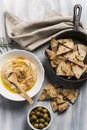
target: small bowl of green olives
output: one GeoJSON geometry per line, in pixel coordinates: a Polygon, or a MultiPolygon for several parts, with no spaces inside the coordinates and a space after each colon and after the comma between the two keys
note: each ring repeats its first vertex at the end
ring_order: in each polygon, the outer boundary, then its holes
{"type": "Polygon", "coordinates": [[[45,106],[39,105],[34,107],[30,110],[29,111],[27,117],[27,121],[30,127],[34,130],[45,130],[51,125],[52,121],[52,115],[51,111],[45,106]]]}

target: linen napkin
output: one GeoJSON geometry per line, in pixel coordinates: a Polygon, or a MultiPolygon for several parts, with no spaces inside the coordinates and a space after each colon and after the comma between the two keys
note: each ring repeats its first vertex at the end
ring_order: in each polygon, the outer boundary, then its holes
{"type": "Polygon", "coordinates": [[[5,12],[5,16],[6,30],[9,37],[10,38],[12,39],[17,43],[23,48],[27,50],[32,51],[39,47],[40,46],[48,42],[52,37],[56,37],[60,32],[65,30],[72,29],[73,27],[73,21],[71,16],[63,16],[59,14],[54,12],[48,15],[49,16],[43,19],[44,20],[30,21],[24,21],[19,18],[13,14],[8,12],[5,12]]]}

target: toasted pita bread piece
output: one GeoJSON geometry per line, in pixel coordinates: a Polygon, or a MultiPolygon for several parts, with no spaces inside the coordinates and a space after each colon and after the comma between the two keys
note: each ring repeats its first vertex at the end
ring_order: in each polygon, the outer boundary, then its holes
{"type": "Polygon", "coordinates": [[[45,88],[46,92],[47,90],[47,94],[48,94],[53,98],[57,97],[57,93],[56,89],[52,84],[48,84],[45,88]]]}
{"type": "Polygon", "coordinates": [[[52,100],[51,103],[52,110],[55,112],[58,111],[60,113],[61,113],[67,110],[69,107],[70,106],[68,102],[67,101],[63,103],[58,105],[56,100],[52,100]]]}
{"type": "Polygon", "coordinates": [[[65,57],[61,56],[56,56],[52,61],[51,59],[51,63],[50,61],[52,67],[55,68],[57,68],[58,64],[63,60],[65,60],[65,57]]]}
{"type": "Polygon", "coordinates": [[[68,47],[66,48],[74,49],[74,43],[72,39],[68,39],[66,43],[64,43],[64,46],[68,47]]]}
{"type": "Polygon", "coordinates": [[[61,59],[57,57],[56,56],[53,60],[52,59],[50,63],[53,68],[56,68],[61,61],[61,59]]]}
{"type": "Polygon", "coordinates": [[[55,112],[55,111],[58,111],[60,113],[64,112],[65,110],[67,110],[70,105],[69,105],[68,101],[65,101],[65,100],[64,101],[62,97],[63,97],[63,95],[58,95],[59,97],[56,98],[56,99],[51,100],[51,106],[53,111],[55,112]],[[60,97],[61,96],[61,97],[60,97]]]}
{"type": "Polygon", "coordinates": [[[45,90],[44,89],[40,96],[38,100],[41,101],[48,99],[49,97],[48,98],[45,90]]]}
{"type": "Polygon", "coordinates": [[[59,45],[59,47],[57,51],[57,55],[65,54],[66,53],[71,51],[71,49],[66,47],[62,45],[59,45]]]}
{"type": "Polygon", "coordinates": [[[67,61],[65,60],[69,59],[70,55],[72,55],[73,52],[77,60],[82,61],[82,55],[81,57],[78,51],[75,51],[75,53],[71,50],[72,51],[68,52],[67,53],[62,55],[56,56],[55,60],[57,61],[57,59],[62,59],[60,60],[67,61]]]}
{"type": "Polygon", "coordinates": [[[69,39],[58,39],[58,42],[61,44],[67,43],[65,42],[69,39]]]}
{"type": "Polygon", "coordinates": [[[71,53],[68,59],[68,61],[69,61],[76,64],[77,65],[81,67],[84,67],[84,63],[81,61],[77,59],[78,53],[78,51],[74,51],[76,52],[71,53]]]}
{"type": "Polygon", "coordinates": [[[78,97],[80,90],[78,89],[62,89],[61,94],[63,94],[70,103],[74,104],[76,101],[78,97]]]}
{"type": "Polygon", "coordinates": [[[58,48],[59,43],[58,42],[55,38],[52,38],[51,41],[51,47],[52,51],[56,52],[58,48]]]}
{"type": "Polygon", "coordinates": [[[57,97],[57,92],[54,86],[50,84],[48,84],[43,91],[38,100],[39,100],[39,101],[52,99],[57,97]]]}
{"type": "Polygon", "coordinates": [[[50,61],[50,63],[52,68],[56,68],[58,64],[57,63],[55,60],[54,60],[50,61]]]}
{"type": "Polygon", "coordinates": [[[75,44],[73,50],[73,51],[77,51],[78,50],[78,46],[79,45],[75,44]]]}
{"type": "Polygon", "coordinates": [[[76,78],[79,79],[83,74],[86,70],[85,66],[84,68],[80,67],[79,66],[74,64],[72,67],[72,70],[76,78]]]}
{"type": "Polygon", "coordinates": [[[87,73],[87,64],[85,64],[86,71],[87,73]]]}
{"type": "Polygon", "coordinates": [[[60,94],[61,94],[62,88],[58,87],[59,88],[56,88],[57,93],[60,94]]]}
{"type": "Polygon", "coordinates": [[[73,49],[74,49],[74,41],[71,39],[60,39],[57,41],[61,44],[62,44],[68,48],[73,49]]]}
{"type": "Polygon", "coordinates": [[[62,68],[62,70],[67,74],[65,75],[70,77],[74,76],[74,73],[72,72],[71,63],[69,62],[64,62],[62,68]]]}
{"type": "Polygon", "coordinates": [[[51,60],[52,60],[56,57],[56,53],[48,49],[46,49],[47,54],[50,59],[51,60]]]}
{"type": "Polygon", "coordinates": [[[62,104],[66,102],[66,101],[65,97],[61,94],[58,93],[57,98],[56,98],[58,106],[60,104],[62,104]]]}
{"type": "Polygon", "coordinates": [[[79,53],[77,56],[76,54],[76,57],[78,61],[82,61],[82,63],[84,59],[83,58],[79,53]]]}
{"type": "Polygon", "coordinates": [[[84,61],[85,56],[86,58],[87,52],[87,46],[80,44],[78,44],[78,50],[80,54],[83,58],[84,61]]]}
{"type": "Polygon", "coordinates": [[[67,60],[69,58],[70,54],[72,54],[73,51],[69,51],[71,52],[68,52],[62,56],[67,60]]]}
{"type": "Polygon", "coordinates": [[[51,105],[53,112],[57,111],[57,107],[58,109],[57,105],[57,101],[56,100],[52,100],[51,103],[51,105]]]}
{"type": "Polygon", "coordinates": [[[65,102],[65,103],[58,105],[58,112],[60,113],[66,111],[69,107],[70,106],[68,102],[65,102]]]}
{"type": "Polygon", "coordinates": [[[73,39],[58,39],[58,41],[60,44],[64,44],[70,41],[71,40],[73,39]]]}
{"type": "Polygon", "coordinates": [[[83,59],[84,61],[83,56],[80,55],[79,51],[75,51],[74,56],[75,54],[76,59],[79,61],[83,61],[83,59]]]}
{"type": "Polygon", "coordinates": [[[66,102],[67,102],[65,97],[61,94],[62,88],[56,88],[57,94],[57,99],[56,97],[57,105],[58,105],[62,104],[66,102]]]}
{"type": "Polygon", "coordinates": [[[62,66],[64,66],[64,61],[61,61],[57,67],[56,70],[56,75],[65,76],[66,76],[66,73],[62,70],[62,66]]]}

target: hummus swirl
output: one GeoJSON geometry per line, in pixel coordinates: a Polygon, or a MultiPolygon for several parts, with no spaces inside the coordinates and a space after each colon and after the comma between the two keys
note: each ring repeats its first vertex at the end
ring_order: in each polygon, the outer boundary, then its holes
{"type": "Polygon", "coordinates": [[[35,64],[29,59],[24,57],[15,57],[11,59],[10,59],[7,61],[5,63],[2,67],[1,70],[1,77],[4,81],[6,84],[10,85],[10,88],[14,90],[15,92],[19,92],[18,88],[14,85],[8,81],[8,77],[9,77],[11,73],[15,73],[17,77],[17,79],[20,84],[24,84],[24,90],[26,90],[26,91],[33,87],[37,79],[37,68],[35,64]]]}

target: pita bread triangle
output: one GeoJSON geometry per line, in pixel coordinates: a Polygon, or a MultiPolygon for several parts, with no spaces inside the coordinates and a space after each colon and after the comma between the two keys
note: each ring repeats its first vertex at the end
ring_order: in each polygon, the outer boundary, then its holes
{"type": "Polygon", "coordinates": [[[60,55],[68,52],[72,50],[71,49],[66,47],[62,45],[59,45],[59,47],[57,51],[57,55],[60,55]]]}
{"type": "Polygon", "coordinates": [[[45,100],[49,100],[57,97],[57,92],[55,88],[52,84],[47,84],[47,85],[40,96],[38,100],[40,101],[45,100]]]}

